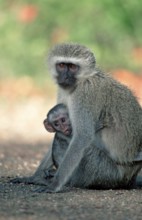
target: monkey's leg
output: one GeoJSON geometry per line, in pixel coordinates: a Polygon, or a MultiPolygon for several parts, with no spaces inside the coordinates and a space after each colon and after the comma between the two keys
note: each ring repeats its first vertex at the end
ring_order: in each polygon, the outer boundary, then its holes
{"type": "Polygon", "coordinates": [[[71,177],[69,182],[66,184],[72,187],[86,188],[105,189],[125,188],[129,188],[132,187],[135,182],[136,176],[140,169],[140,164],[139,166],[135,166],[117,165],[117,163],[108,156],[107,153],[95,147],[91,147],[88,149],[86,149],[84,158],[81,161],[78,167],[74,172],[71,177]]]}
{"type": "Polygon", "coordinates": [[[36,192],[46,192],[51,193],[58,192],[62,192],[65,186],[74,187],[85,188],[106,189],[124,188],[128,188],[132,187],[135,182],[136,177],[141,167],[141,165],[127,166],[126,163],[123,167],[123,165],[116,164],[118,163],[113,159],[110,156],[107,152],[100,148],[95,146],[92,144],[91,146],[86,149],[85,150],[82,156],[83,156],[81,160],[65,184],[60,188],[56,188],[58,184],[58,170],[54,177],[43,187],[42,186],[37,189],[36,192]]]}
{"type": "Polygon", "coordinates": [[[52,155],[52,149],[51,147],[41,162],[39,166],[33,175],[28,177],[18,177],[11,180],[9,181],[13,183],[18,183],[33,184],[42,185],[46,185],[47,180],[47,176],[45,171],[46,171],[52,167],[53,166],[52,155]]]}

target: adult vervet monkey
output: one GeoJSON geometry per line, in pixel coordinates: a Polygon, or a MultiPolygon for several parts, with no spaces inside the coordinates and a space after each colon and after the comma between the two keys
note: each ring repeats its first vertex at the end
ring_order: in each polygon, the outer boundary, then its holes
{"type": "Polygon", "coordinates": [[[73,133],[73,137],[63,160],[56,174],[50,183],[45,187],[41,187],[36,191],[55,192],[61,191],[65,184],[78,187],[109,188],[128,187],[133,184],[142,164],[135,164],[132,166],[126,165],[133,163],[134,160],[138,158],[142,149],[142,110],[138,102],[129,89],[95,67],[96,63],[94,55],[88,48],[77,44],[61,44],[54,47],[50,52],[48,58],[48,62],[49,70],[54,78],[58,85],[58,103],[62,103],[66,105],[68,109],[72,125],[73,133]],[[104,126],[100,131],[96,133],[96,124],[99,120],[104,121],[104,126]]]}
{"type": "MultiPolygon", "coordinates": [[[[77,44],[61,44],[54,47],[49,54],[48,61],[49,70],[58,84],[58,103],[62,103],[66,105],[68,109],[73,131],[73,136],[62,162],[52,180],[46,182],[47,185],[36,190],[39,192],[57,192],[62,191],[63,187],[66,185],[85,188],[100,188],[104,189],[125,187],[127,188],[133,185],[138,172],[141,168],[141,164],[137,161],[141,161],[142,141],[142,110],[136,99],[128,88],[113,79],[108,75],[99,70],[95,67],[96,63],[94,55],[88,48],[77,44]],[[101,121],[103,125],[99,132],[96,132],[97,122],[101,121]]],[[[33,176],[39,180],[37,172],[42,180],[41,174],[48,165],[50,157],[50,150],[49,152],[33,176]]]]}

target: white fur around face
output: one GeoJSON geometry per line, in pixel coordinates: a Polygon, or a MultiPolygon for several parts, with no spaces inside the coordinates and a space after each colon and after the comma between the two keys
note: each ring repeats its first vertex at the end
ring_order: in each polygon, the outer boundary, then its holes
{"type": "Polygon", "coordinates": [[[62,62],[66,63],[70,63],[79,64],[81,61],[81,59],[79,59],[72,57],[61,57],[55,56],[52,60],[54,64],[57,63],[62,63],[62,62]]]}

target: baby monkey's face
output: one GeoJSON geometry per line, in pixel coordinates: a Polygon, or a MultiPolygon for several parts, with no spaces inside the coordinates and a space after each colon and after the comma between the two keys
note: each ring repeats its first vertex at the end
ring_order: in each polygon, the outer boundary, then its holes
{"type": "Polygon", "coordinates": [[[44,123],[43,121],[45,127],[47,131],[52,132],[60,132],[67,136],[70,136],[72,132],[72,129],[68,113],[64,112],[57,114],[53,113],[49,115],[48,116],[44,121],[44,123]]]}

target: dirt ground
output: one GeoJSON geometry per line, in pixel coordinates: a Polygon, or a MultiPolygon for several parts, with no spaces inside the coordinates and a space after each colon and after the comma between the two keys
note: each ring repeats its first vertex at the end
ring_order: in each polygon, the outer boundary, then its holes
{"type": "Polygon", "coordinates": [[[68,219],[86,219],[90,220],[97,219],[122,219],[127,220],[134,219],[138,220],[142,219],[142,188],[130,190],[86,190],[74,189],[65,193],[47,194],[49,193],[36,193],[32,191],[37,186],[20,184],[13,184],[9,183],[9,179],[18,175],[29,175],[33,173],[43,155],[47,150],[49,143],[45,142],[31,143],[21,143],[10,141],[12,142],[6,142],[0,143],[0,213],[0,219],[3,220],[24,219],[28,220],[39,219],[61,220],[68,219]]]}

